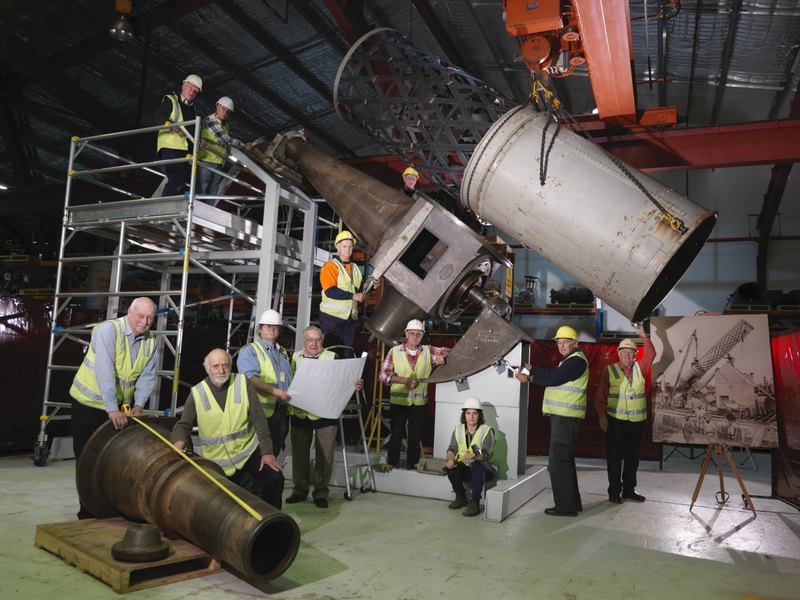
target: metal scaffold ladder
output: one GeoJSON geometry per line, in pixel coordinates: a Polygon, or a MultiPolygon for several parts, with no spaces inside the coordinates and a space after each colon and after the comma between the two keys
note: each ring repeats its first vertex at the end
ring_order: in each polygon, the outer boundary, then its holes
{"type": "MultiPolygon", "coordinates": [[[[197,195],[196,190],[197,171],[205,167],[197,161],[197,149],[183,158],[136,163],[110,149],[130,136],[158,132],[162,126],[71,139],[70,146],[61,241],[56,280],[40,427],[34,450],[34,463],[45,465],[50,451],[47,427],[53,421],[69,419],[65,381],[72,379],[89,344],[92,328],[101,320],[117,318],[135,296],[149,296],[157,303],[157,318],[153,330],[158,342],[157,382],[146,409],[172,415],[178,412],[179,390],[195,384],[181,380],[180,370],[187,315],[210,305],[225,306],[224,315],[227,320],[226,339],[219,342],[233,354],[253,337],[253,317],[269,307],[282,306],[285,320],[296,330],[295,345],[300,346],[302,329],[309,324],[314,265],[321,262],[316,248],[317,204],[293,184],[274,177],[247,153],[231,148],[234,167],[224,173],[223,190],[235,189],[241,195],[197,195]],[[135,175],[162,175],[158,168],[180,162],[188,163],[191,173],[187,192],[179,196],[149,197],[130,191],[127,182],[135,175]],[[67,274],[78,267],[98,276],[89,278],[85,289],[75,289],[67,274]],[[289,307],[283,301],[287,275],[296,280],[297,304],[289,307]],[[101,250],[95,254],[73,249],[90,235],[101,250]],[[190,280],[222,291],[210,298],[191,287],[190,280]],[[109,166],[81,170],[86,155],[109,166]],[[85,193],[92,186],[102,188],[102,201],[85,193]],[[96,316],[85,324],[86,312],[105,310],[104,317],[96,316]],[[147,280],[143,285],[130,275],[140,273],[147,280]],[[168,399],[160,390],[169,383],[168,399]],[[96,281],[107,276],[107,287],[96,281]],[[245,178],[238,174],[244,168],[250,175],[245,178]],[[77,180],[91,185],[75,186],[77,180]]],[[[184,130],[191,141],[199,137],[200,119],[171,125],[184,130]]]]}

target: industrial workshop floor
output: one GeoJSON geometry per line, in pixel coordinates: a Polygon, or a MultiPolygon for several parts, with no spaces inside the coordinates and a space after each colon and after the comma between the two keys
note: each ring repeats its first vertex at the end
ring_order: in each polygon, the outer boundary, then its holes
{"type": "MultiPolygon", "coordinates": [[[[641,465],[639,491],[648,497],[644,504],[607,502],[604,462],[596,460],[580,460],[579,482],[585,511],[577,518],[549,517],[541,512],[553,502],[548,488],[500,524],[448,510],[446,502],[380,493],[358,495],[348,503],[337,488],[329,510],[320,510],[311,503],[284,506],[297,521],[303,535],[299,554],[287,573],[270,584],[267,594],[276,598],[335,599],[413,599],[469,597],[479,598],[572,599],[795,599],[800,598],[800,512],[775,499],[754,498],[758,517],[743,509],[736,481],[726,467],[726,489],[732,494],[727,506],[720,507],[714,502],[719,480],[711,467],[693,512],[688,509],[701,464],[674,454],[660,472],[656,462],[641,465]]],[[[117,596],[108,586],[33,545],[36,524],[73,520],[75,512],[74,461],[52,461],[45,467],[35,467],[27,456],[0,458],[0,597],[10,599],[103,599],[117,596]]],[[[130,593],[127,598],[212,600],[264,597],[262,593],[228,573],[222,573],[130,593]]],[[[755,473],[749,463],[740,467],[750,494],[770,495],[769,455],[756,454],[760,469],[755,473]]]]}

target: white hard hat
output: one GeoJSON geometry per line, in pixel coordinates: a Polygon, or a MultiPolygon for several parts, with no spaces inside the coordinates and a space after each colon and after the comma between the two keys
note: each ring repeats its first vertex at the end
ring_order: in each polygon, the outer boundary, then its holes
{"type": "Polygon", "coordinates": [[[198,75],[194,74],[189,74],[183,81],[183,83],[189,83],[196,86],[201,93],[203,84],[202,79],[198,75]]]}
{"type": "Polygon", "coordinates": [[[259,321],[259,325],[282,325],[281,315],[277,311],[269,309],[262,313],[261,317],[259,321]]]}
{"type": "Polygon", "coordinates": [[[407,324],[405,330],[415,330],[424,331],[424,325],[421,320],[415,319],[411,319],[407,324]]]}
{"type": "Polygon", "coordinates": [[[471,397],[466,398],[462,406],[462,410],[471,409],[482,410],[482,403],[480,399],[474,396],[469,396],[471,397]]]}
{"type": "Polygon", "coordinates": [[[630,339],[623,339],[618,346],[618,350],[627,349],[636,351],[637,347],[636,343],[630,339]]]}
{"type": "Polygon", "coordinates": [[[222,106],[232,112],[234,111],[234,105],[233,101],[230,97],[224,96],[218,100],[216,104],[222,106]]]}

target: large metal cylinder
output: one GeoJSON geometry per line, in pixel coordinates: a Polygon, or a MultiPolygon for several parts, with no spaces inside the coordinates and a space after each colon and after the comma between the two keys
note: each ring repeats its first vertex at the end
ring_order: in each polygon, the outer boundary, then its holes
{"type": "MultiPolygon", "coordinates": [[[[640,321],[650,315],[686,271],[713,229],[716,215],[645,174],[627,175],[609,154],[596,145],[565,128],[560,128],[546,163],[546,181],[543,187],[539,180],[543,132],[550,115],[519,106],[505,114],[481,140],[465,170],[461,191],[461,203],[482,218],[568,272],[611,306],[633,321],[640,321]],[[661,212],[637,186],[636,179],[669,212],[683,221],[687,231],[682,233],[666,224],[661,212]]],[[[550,143],[555,126],[550,123],[545,146],[550,143]]]]}
{"type": "MultiPolygon", "coordinates": [[[[299,528],[292,518],[229,481],[215,463],[202,459],[195,460],[219,482],[262,516],[260,521],[250,514],[172,449],[143,427],[134,422],[117,432],[108,421],[94,433],[82,452],[77,465],[77,486],[79,497],[88,510],[98,518],[122,516],[128,519],[152,523],[169,536],[182,536],[215,557],[229,570],[255,586],[263,585],[281,574],[291,565],[299,549],[300,537],[299,528]]],[[[146,423],[168,438],[170,432],[156,419],[146,419],[146,423]]]]}

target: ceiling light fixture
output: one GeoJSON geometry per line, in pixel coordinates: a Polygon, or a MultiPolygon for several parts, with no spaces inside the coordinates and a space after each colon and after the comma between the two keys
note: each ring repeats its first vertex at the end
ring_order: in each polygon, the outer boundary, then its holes
{"type": "Polygon", "coordinates": [[[127,19],[126,15],[129,16],[132,11],[132,0],[116,0],[115,8],[119,15],[117,19],[112,23],[109,32],[110,36],[118,41],[127,42],[132,41],[134,37],[131,24],[127,19]]]}

